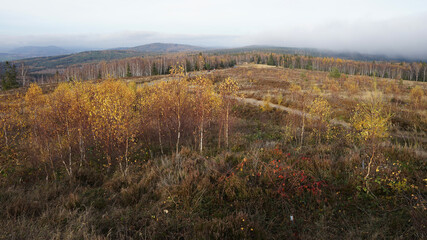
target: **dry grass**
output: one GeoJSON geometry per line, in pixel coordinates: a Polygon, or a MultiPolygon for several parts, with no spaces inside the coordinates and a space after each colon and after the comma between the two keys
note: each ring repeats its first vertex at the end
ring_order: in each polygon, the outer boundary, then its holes
{"type": "MultiPolygon", "coordinates": [[[[427,189],[425,177],[427,173],[427,160],[414,152],[426,150],[427,117],[426,99],[418,106],[411,105],[409,94],[415,84],[426,90],[426,84],[403,81],[403,86],[389,79],[377,79],[377,86],[393,115],[390,144],[380,145],[375,160],[370,192],[364,189],[363,177],[366,173],[366,149],[353,139],[351,129],[333,125],[328,133],[322,132],[318,140],[317,124],[285,111],[237,103],[232,110],[232,131],[229,148],[217,147],[218,136],[208,134],[205,153],[201,156],[190,138],[177,156],[167,153],[162,155],[154,148],[144,156],[145,148],[135,150],[128,176],[123,176],[119,169],[106,168],[93,158],[70,179],[63,168],[56,169],[57,178],[46,181],[42,170],[31,164],[13,166],[13,170],[1,176],[0,195],[0,239],[329,239],[423,239],[427,237],[427,189]]],[[[321,95],[331,105],[332,117],[348,121],[356,104],[373,90],[373,79],[360,76],[345,76],[332,80],[323,72],[286,69],[249,64],[231,69],[217,70],[208,74],[216,83],[229,76],[234,78],[240,83],[242,95],[300,110],[306,111],[312,100],[321,95]]],[[[161,81],[165,76],[133,80],[140,82],[161,81]]],[[[0,159],[6,162],[11,153],[2,153],[0,159]]]]}

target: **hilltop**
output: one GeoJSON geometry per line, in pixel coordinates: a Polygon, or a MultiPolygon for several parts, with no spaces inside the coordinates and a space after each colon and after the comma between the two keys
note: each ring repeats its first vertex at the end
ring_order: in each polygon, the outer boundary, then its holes
{"type": "Polygon", "coordinates": [[[150,53],[169,53],[184,52],[199,51],[203,51],[208,49],[206,48],[195,46],[182,44],[170,43],[152,43],[150,44],[141,45],[137,46],[128,48],[120,48],[123,50],[127,50],[139,52],[150,53]]]}

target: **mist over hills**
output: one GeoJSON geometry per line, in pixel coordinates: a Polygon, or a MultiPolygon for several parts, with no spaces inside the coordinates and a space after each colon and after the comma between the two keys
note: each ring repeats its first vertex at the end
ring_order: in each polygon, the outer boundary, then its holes
{"type": "Polygon", "coordinates": [[[26,46],[22,47],[19,47],[8,51],[4,53],[0,53],[0,61],[12,60],[16,60],[29,58],[40,57],[53,56],[71,54],[77,52],[76,50],[69,50],[55,46],[26,46]]]}
{"type": "Polygon", "coordinates": [[[152,54],[175,53],[181,52],[204,51],[213,48],[207,48],[189,45],[172,43],[151,43],[149,44],[141,45],[133,47],[122,47],[104,50],[90,50],[84,51],[74,50],[70,50],[54,46],[41,47],[35,46],[26,46],[13,49],[4,53],[0,53],[0,61],[6,61],[23,60],[23,62],[44,61],[50,62],[53,61],[58,61],[58,65],[67,64],[85,63],[100,60],[111,60],[137,56],[144,54],[152,54]]]}
{"type": "Polygon", "coordinates": [[[226,49],[221,49],[213,50],[213,52],[224,53],[238,53],[252,51],[261,51],[272,52],[280,54],[291,54],[304,55],[316,57],[329,57],[340,58],[349,60],[364,61],[395,61],[399,62],[404,61],[408,62],[415,61],[426,61],[427,57],[419,59],[420,58],[410,58],[402,56],[395,55],[377,54],[368,54],[362,53],[355,51],[339,51],[326,49],[310,48],[284,47],[273,46],[265,45],[251,45],[242,47],[226,49]]]}
{"type": "Polygon", "coordinates": [[[165,43],[154,43],[126,48],[120,48],[105,50],[87,51],[70,54],[52,56],[29,58],[17,60],[16,63],[22,63],[30,67],[30,71],[33,72],[48,71],[54,69],[66,68],[68,66],[76,64],[82,64],[102,61],[106,61],[133,57],[153,55],[170,53],[187,52],[197,52],[207,50],[206,48],[188,45],[165,43]]]}
{"type": "Polygon", "coordinates": [[[43,47],[21,47],[4,54],[0,53],[0,61],[15,60],[15,63],[24,64],[30,67],[30,72],[36,72],[51,73],[59,69],[63,69],[72,65],[89,63],[122,59],[132,57],[139,57],[184,52],[197,54],[200,52],[207,54],[235,54],[247,52],[270,52],[280,54],[293,54],[317,57],[330,57],[361,61],[394,61],[398,62],[405,61],[409,62],[414,61],[419,61],[420,59],[412,59],[396,56],[389,56],[382,54],[364,54],[356,52],[344,51],[335,51],[322,49],[310,48],[281,47],[264,45],[252,45],[243,47],[231,48],[209,48],[197,46],[173,43],[151,43],[132,47],[123,47],[105,50],[98,50],[78,52],[73,53],[68,50],[58,47],[53,46],[43,47]]]}
{"type": "Polygon", "coordinates": [[[118,48],[115,50],[126,50],[139,52],[150,53],[169,53],[183,52],[200,51],[208,50],[205,48],[197,46],[183,44],[171,43],[151,43],[149,44],[141,45],[133,47],[123,48],[118,48]]]}
{"type": "Polygon", "coordinates": [[[29,55],[42,56],[48,56],[66,54],[72,53],[71,52],[65,49],[59,47],[53,46],[42,47],[36,46],[25,46],[27,47],[22,47],[13,49],[8,53],[15,54],[29,55]]]}

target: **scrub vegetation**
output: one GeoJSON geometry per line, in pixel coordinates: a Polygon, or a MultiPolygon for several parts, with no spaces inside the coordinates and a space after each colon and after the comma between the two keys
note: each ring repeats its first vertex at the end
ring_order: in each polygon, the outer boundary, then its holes
{"type": "Polygon", "coordinates": [[[389,75],[373,73],[351,75],[340,70],[347,65],[335,62],[328,68],[315,70],[281,65],[277,55],[264,55],[268,65],[252,63],[235,65],[234,57],[223,60],[224,68],[212,70],[199,54],[199,65],[184,61],[167,68],[161,67],[162,76],[135,76],[135,64],[123,69],[124,79],[102,72],[100,79],[83,81],[74,76],[66,82],[46,84],[33,83],[29,86],[3,92],[0,99],[0,239],[328,239],[427,239],[427,86],[426,82],[401,80],[398,69],[392,80],[389,75]]]}

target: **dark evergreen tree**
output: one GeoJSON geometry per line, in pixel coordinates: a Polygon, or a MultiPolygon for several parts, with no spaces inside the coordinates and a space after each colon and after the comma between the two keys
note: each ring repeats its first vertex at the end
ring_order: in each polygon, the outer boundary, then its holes
{"type": "Polygon", "coordinates": [[[313,68],[312,60],[310,59],[309,59],[305,67],[305,69],[310,70],[314,69],[313,68]]]}
{"type": "Polygon", "coordinates": [[[340,78],[341,75],[338,68],[337,67],[333,67],[332,71],[329,73],[329,76],[335,78],[340,78]]]}
{"type": "Polygon", "coordinates": [[[298,68],[302,68],[301,63],[301,57],[298,55],[296,55],[295,60],[295,66],[293,67],[298,68]]]}
{"type": "Polygon", "coordinates": [[[267,65],[274,66],[275,64],[276,66],[275,61],[273,57],[272,53],[271,53],[267,61],[267,65]]]}
{"type": "Polygon", "coordinates": [[[58,70],[57,70],[54,76],[55,82],[59,83],[58,82],[60,81],[60,75],[58,70]]]}
{"type": "Polygon", "coordinates": [[[219,63],[219,68],[222,69],[226,68],[225,67],[224,63],[221,59],[220,65],[219,63]]]}
{"type": "Polygon", "coordinates": [[[193,71],[193,68],[190,61],[187,59],[186,60],[186,71],[188,72],[193,71]]]}
{"type": "Polygon", "coordinates": [[[424,61],[422,64],[423,68],[423,82],[427,81],[426,80],[427,65],[424,61]]]}
{"type": "Polygon", "coordinates": [[[151,73],[151,75],[159,75],[159,73],[155,63],[153,63],[151,73]]]}
{"type": "Polygon", "coordinates": [[[207,70],[211,70],[211,67],[209,63],[205,63],[204,69],[205,68],[207,70]]]}
{"type": "Polygon", "coordinates": [[[10,62],[6,62],[5,68],[5,72],[4,76],[2,80],[2,88],[3,90],[7,90],[13,88],[19,87],[19,85],[17,81],[17,73],[16,66],[13,64],[8,63],[10,62]]]}
{"type": "Polygon", "coordinates": [[[194,66],[194,70],[197,71],[199,71],[199,67],[196,60],[193,62],[195,62],[194,66]]]}
{"type": "Polygon", "coordinates": [[[130,67],[129,63],[128,65],[127,63],[127,68],[126,77],[132,77],[132,73],[130,67]]]}

